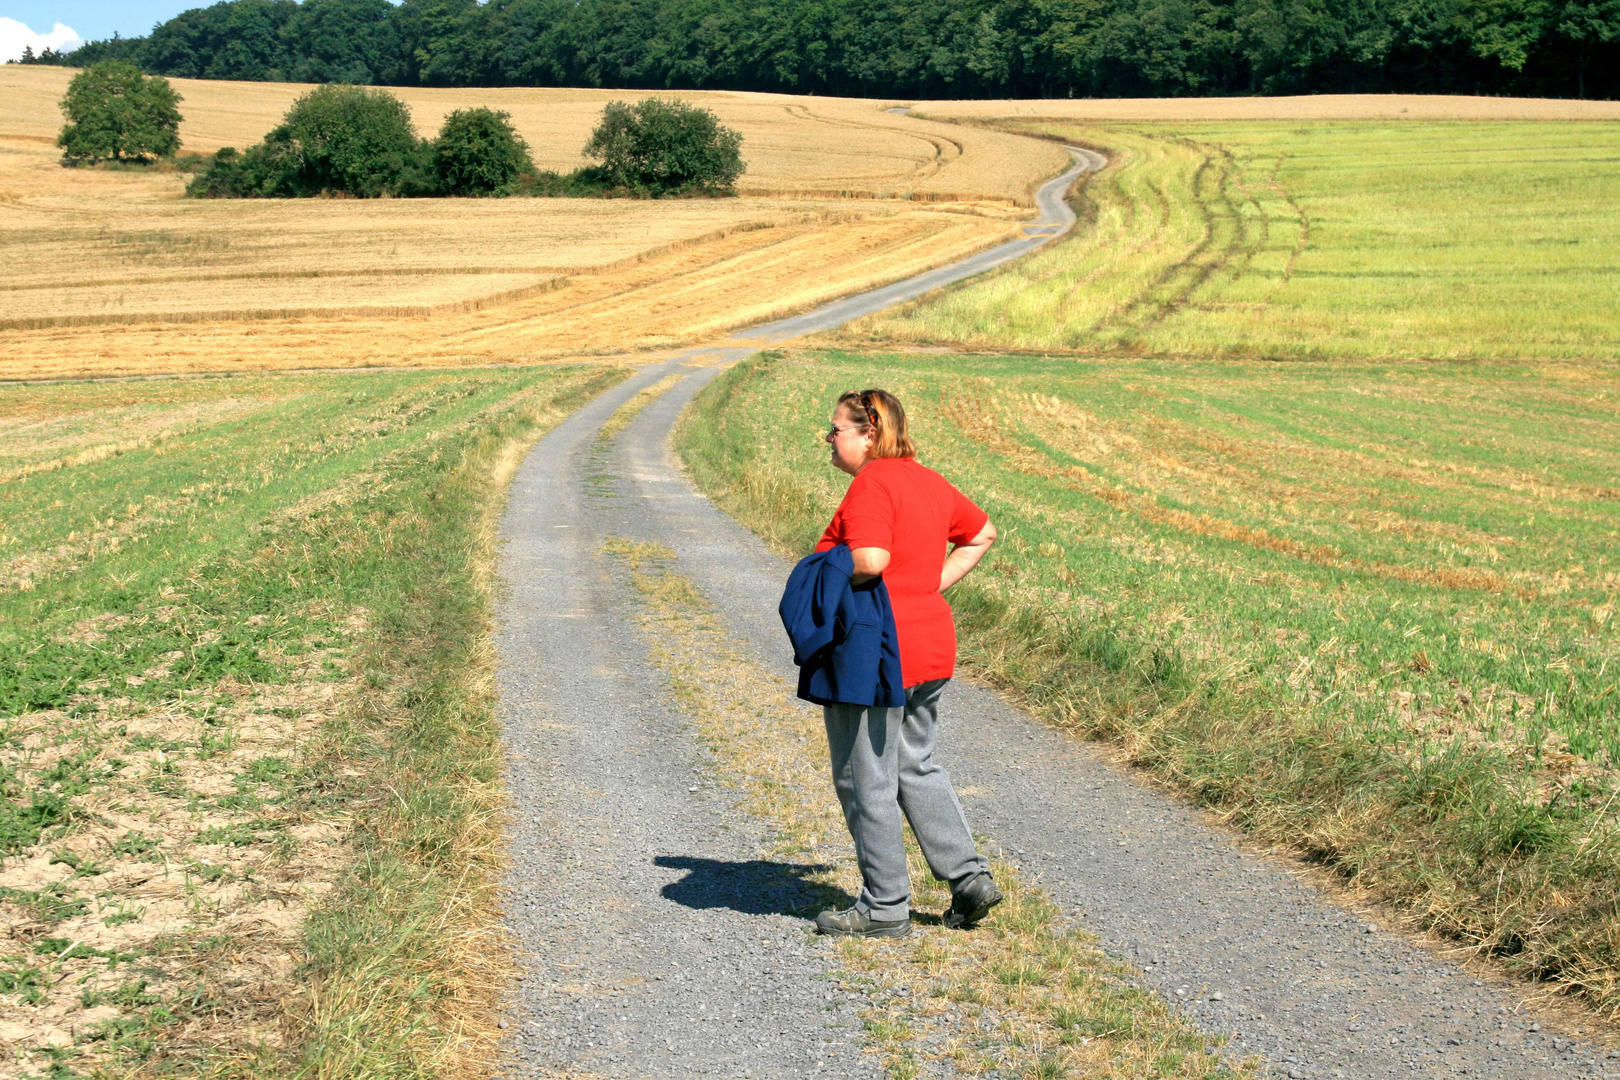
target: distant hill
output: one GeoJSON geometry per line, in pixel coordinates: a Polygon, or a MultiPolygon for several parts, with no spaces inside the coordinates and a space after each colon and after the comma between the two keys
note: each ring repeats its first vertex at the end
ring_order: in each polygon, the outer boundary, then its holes
{"type": "Polygon", "coordinates": [[[225,0],[177,15],[145,37],[90,42],[71,53],[34,60],[79,65],[109,57],[129,58],[155,74],[207,78],[446,86],[578,86],[635,89],[725,89],[904,97],[1090,97],[1357,92],[1459,93],[1612,98],[1620,94],[1620,0],[835,0],[456,0],[225,0]]]}

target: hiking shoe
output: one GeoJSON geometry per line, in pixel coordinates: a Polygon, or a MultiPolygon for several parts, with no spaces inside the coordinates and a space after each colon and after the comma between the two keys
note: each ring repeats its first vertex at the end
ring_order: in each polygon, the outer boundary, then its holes
{"type": "Polygon", "coordinates": [[[951,907],[942,915],[944,925],[949,928],[971,928],[982,920],[994,906],[1002,901],[1003,895],[995,883],[989,871],[983,871],[970,876],[958,886],[953,886],[951,907]]]}
{"type": "Polygon", "coordinates": [[[846,937],[899,938],[908,936],[911,932],[911,921],[909,917],[900,920],[886,921],[872,919],[866,910],[854,907],[841,911],[829,909],[818,914],[815,920],[816,931],[821,934],[846,937]]]}

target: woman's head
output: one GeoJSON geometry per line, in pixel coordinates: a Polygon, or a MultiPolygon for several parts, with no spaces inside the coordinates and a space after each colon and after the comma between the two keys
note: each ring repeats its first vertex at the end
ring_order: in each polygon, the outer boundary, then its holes
{"type": "Polygon", "coordinates": [[[904,408],[896,397],[883,389],[871,389],[857,392],[851,391],[841,396],[834,411],[831,428],[826,437],[831,446],[834,465],[853,475],[869,460],[880,458],[909,458],[915,456],[915,448],[909,436],[904,408]]]}

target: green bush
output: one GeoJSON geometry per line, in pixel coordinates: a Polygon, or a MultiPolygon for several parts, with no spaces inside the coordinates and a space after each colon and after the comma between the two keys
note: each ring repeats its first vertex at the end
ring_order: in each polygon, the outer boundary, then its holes
{"type": "Polygon", "coordinates": [[[234,198],[291,196],[290,164],[283,155],[273,154],[267,145],[262,143],[242,152],[233,147],[224,147],[215,153],[188,184],[186,194],[193,197],[234,198]]]}
{"type": "Polygon", "coordinates": [[[527,145],[511,126],[509,113],[479,107],[454,111],[446,119],[432,148],[432,168],[438,194],[454,196],[508,194],[520,177],[534,170],[527,145]]]}
{"type": "Polygon", "coordinates": [[[514,186],[511,193],[525,196],[563,198],[610,197],[614,193],[598,168],[587,167],[565,174],[550,170],[541,170],[524,174],[514,186]]]}
{"type": "Polygon", "coordinates": [[[329,84],[318,87],[296,101],[280,125],[265,139],[268,145],[283,143],[293,165],[301,195],[331,192],[366,197],[417,193],[412,189],[421,186],[425,144],[415,136],[408,106],[384,90],[329,84]]]}
{"type": "Polygon", "coordinates": [[[182,118],[176,105],[182,100],[163,77],[146,77],[134,66],[124,61],[110,60],[97,63],[74,76],[60,105],[67,119],[56,143],[69,161],[83,162],[99,160],[143,160],[173,156],[179,147],[178,129],[182,118]]]}
{"type": "Polygon", "coordinates": [[[188,187],[188,194],[207,197],[298,197],[331,193],[367,197],[431,194],[428,144],[414,136],[408,106],[385,91],[351,86],[323,85],[299,98],[264,142],[241,153],[232,148],[221,149],[188,187]]]}
{"type": "Polygon", "coordinates": [[[610,101],[603,110],[602,119],[583,150],[584,155],[601,162],[601,170],[610,184],[653,197],[691,193],[729,193],[746,166],[740,157],[741,133],[720,125],[714,112],[679,101],[648,98],[634,104],[610,101]]]}

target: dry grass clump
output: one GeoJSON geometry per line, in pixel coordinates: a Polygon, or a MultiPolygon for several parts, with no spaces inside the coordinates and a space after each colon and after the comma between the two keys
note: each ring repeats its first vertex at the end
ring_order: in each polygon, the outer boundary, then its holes
{"type": "Polygon", "coordinates": [[[686,376],[686,372],[676,372],[639,391],[614,411],[598,430],[597,443],[607,444],[630,423],[640,412],[686,376]]]}
{"type": "MultiPolygon", "coordinates": [[[[1140,983],[1132,970],[1104,956],[1089,933],[1065,919],[1040,890],[998,859],[993,868],[1008,898],[984,925],[972,932],[948,932],[925,910],[949,906],[948,889],[933,880],[914,842],[910,854],[918,930],[906,942],[840,942],[845,984],[868,1000],[863,1015],[868,1040],[896,1080],[919,1076],[931,1064],[964,1076],[1103,1077],[1231,1077],[1252,1075],[1252,1063],[1227,1063],[1208,1039],[1140,983]]],[[[669,569],[674,553],[661,545],[609,539],[604,550],[622,562],[644,607],[638,617],[654,660],[669,675],[675,695],[747,804],[776,830],[769,854],[788,862],[831,867],[817,873],[830,898],[858,891],[859,879],[827,770],[819,713],[789,698],[786,686],[762,685],[747,649],[729,636],[714,609],[690,581],[669,569]]]]}

